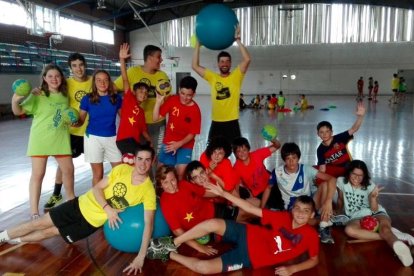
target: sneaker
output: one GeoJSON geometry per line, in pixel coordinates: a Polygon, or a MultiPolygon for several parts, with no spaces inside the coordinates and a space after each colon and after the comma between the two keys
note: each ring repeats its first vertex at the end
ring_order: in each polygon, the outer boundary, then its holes
{"type": "Polygon", "coordinates": [[[333,224],[333,225],[338,226],[345,226],[349,220],[350,220],[348,216],[344,215],[335,215],[337,216],[332,216],[330,220],[333,224]]]}
{"type": "Polygon", "coordinates": [[[150,248],[156,251],[165,250],[169,252],[177,252],[177,248],[173,242],[173,237],[171,236],[165,236],[167,237],[163,237],[152,239],[150,243],[150,248]]]}
{"type": "Polygon", "coordinates": [[[328,244],[334,244],[334,239],[332,238],[331,231],[330,227],[326,227],[324,228],[320,228],[319,232],[320,238],[321,243],[328,244]]]}
{"type": "Polygon", "coordinates": [[[404,233],[397,229],[393,227],[391,229],[392,232],[399,240],[407,242],[410,246],[414,246],[414,237],[411,235],[407,233],[404,233]]]}
{"type": "Polygon", "coordinates": [[[405,267],[411,266],[413,264],[413,260],[409,247],[401,241],[395,241],[393,245],[393,250],[400,260],[405,267]]]}
{"type": "Polygon", "coordinates": [[[163,248],[164,249],[155,249],[151,247],[149,247],[147,251],[146,257],[149,259],[154,260],[161,260],[164,262],[168,261],[169,259],[169,257],[170,251],[167,250],[163,248]]]}
{"type": "Polygon", "coordinates": [[[52,194],[52,195],[44,206],[45,209],[49,209],[57,205],[63,200],[63,196],[60,194],[61,195],[56,195],[52,194]]]}

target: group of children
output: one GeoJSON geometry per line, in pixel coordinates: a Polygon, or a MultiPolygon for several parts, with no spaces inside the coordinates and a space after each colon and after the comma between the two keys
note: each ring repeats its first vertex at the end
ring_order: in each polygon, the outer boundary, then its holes
{"type": "MultiPolygon", "coordinates": [[[[373,77],[369,77],[368,82],[368,100],[372,101],[376,103],[378,101],[377,98],[379,87],[378,81],[376,79],[374,82],[373,77]]],[[[357,84],[357,92],[358,90],[357,96],[357,100],[362,100],[364,96],[363,94],[364,86],[364,81],[362,76],[358,79],[357,84]]]]}
{"type": "MultiPolygon", "coordinates": [[[[201,112],[194,98],[198,81],[191,77],[182,78],[177,95],[167,96],[157,93],[152,114],[152,121],[168,118],[159,156],[156,184],[162,191],[160,198],[162,213],[176,238],[166,237],[150,241],[156,204],[155,190],[149,175],[155,154],[140,104],[146,101],[149,88],[144,82],[134,83],[131,90],[126,68],[125,60],[130,57],[129,46],[123,43],[119,52],[124,92],[123,98],[117,93],[108,73],[103,70],[96,71],[90,82],[91,88],[81,96],[79,121],[71,127],[75,129],[88,123],[83,137],[86,162],[92,163],[93,189],[77,198],[73,192],[73,137],[69,136],[69,126],[63,122],[60,114],[69,105],[66,82],[60,69],[53,65],[44,68],[42,88],[25,99],[17,95],[13,95],[12,106],[15,114],[29,113],[34,115],[27,154],[32,157],[32,175],[30,184],[32,221],[0,232],[0,242],[25,242],[38,241],[60,234],[66,242],[72,243],[93,233],[107,220],[111,228],[117,228],[121,222],[118,211],[143,202],[145,227],[141,247],[136,258],[124,271],[130,273],[141,272],[145,256],[154,259],[172,259],[199,273],[215,273],[280,264],[307,252],[310,258],[297,264],[277,267],[275,271],[276,275],[288,275],[318,265],[319,240],[318,231],[308,224],[318,217],[320,241],[334,244],[329,227],[339,222],[346,226],[345,231],[350,237],[370,240],[385,239],[406,267],[413,263],[409,247],[403,241],[413,244],[414,238],[391,227],[391,222],[384,208],[377,203],[380,190],[372,181],[364,161],[351,160],[346,146],[361,125],[366,110],[361,102],[357,104],[357,119],[351,129],[333,136],[332,125],[325,121],[318,124],[317,132],[322,141],[317,150],[318,165],[314,167],[300,163],[301,152],[297,144],[289,142],[282,145],[275,139],[270,146],[252,151],[248,139],[241,137],[228,141],[219,136],[211,137],[199,161],[191,161],[195,135],[200,134],[201,112]],[[69,200],[39,218],[38,209],[40,190],[48,156],[54,156],[58,162],[69,200]],[[235,248],[216,258],[201,260],[179,254],[176,248],[183,243],[206,255],[217,255],[217,250],[200,242],[199,238],[208,237],[211,232],[221,236],[222,240],[238,244],[235,248]],[[367,215],[374,215],[380,221],[380,232],[376,233],[361,229],[358,220],[367,215]],[[280,148],[284,165],[270,171],[264,166],[263,161],[280,148]],[[343,216],[334,216],[333,198],[337,188],[339,192],[338,207],[343,216]],[[110,161],[113,168],[107,177],[103,176],[103,159],[110,161]],[[233,153],[237,159],[233,165],[228,157],[233,153]],[[121,118],[118,131],[115,122],[120,113],[121,118]],[[125,191],[122,196],[113,194],[120,189],[125,191]],[[59,147],[51,143],[58,139],[59,147]]],[[[285,99],[282,92],[273,101],[274,107],[284,108],[285,99]]],[[[85,72],[85,60],[78,59],[83,67],[83,81],[90,81],[85,72]]]]}

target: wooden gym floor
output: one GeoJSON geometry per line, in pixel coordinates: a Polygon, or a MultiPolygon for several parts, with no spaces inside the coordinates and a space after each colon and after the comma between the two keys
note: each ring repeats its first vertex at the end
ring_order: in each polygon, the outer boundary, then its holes
{"type": "MultiPolygon", "coordinates": [[[[374,182],[385,187],[380,196],[381,203],[387,210],[393,220],[393,226],[411,234],[414,226],[414,155],[413,150],[414,100],[411,95],[400,105],[388,105],[388,97],[382,96],[376,104],[364,100],[367,111],[362,127],[356,134],[349,147],[354,159],[362,159],[368,164],[374,182]]],[[[80,241],[70,247],[59,236],[37,244],[26,244],[18,247],[6,244],[0,246],[0,274],[15,273],[19,275],[121,275],[122,271],[136,255],[122,253],[110,247],[105,240],[100,230],[86,240],[80,241]]],[[[274,124],[279,130],[279,138],[281,142],[295,141],[302,150],[302,163],[316,164],[316,149],[320,141],[316,134],[316,126],[319,121],[328,120],[333,124],[335,134],[349,129],[355,120],[355,98],[350,96],[308,96],[309,103],[315,105],[315,109],[296,113],[277,113],[262,109],[258,110],[247,109],[241,112],[240,119],[243,135],[250,140],[253,149],[265,146],[266,142],[260,136],[261,127],[266,124],[274,124]],[[327,111],[319,110],[330,106],[337,106],[327,111]]],[[[28,184],[31,170],[30,161],[25,155],[31,119],[20,120],[0,121],[1,154],[0,159],[0,228],[3,229],[29,219],[28,196],[28,184]]],[[[334,228],[335,245],[321,245],[320,262],[316,268],[297,274],[299,275],[414,275],[412,267],[404,268],[392,251],[383,241],[360,243],[349,243],[343,232],[343,228],[334,228]]],[[[143,275],[198,275],[172,261],[166,262],[146,260],[143,275]]],[[[198,137],[193,156],[197,159],[204,149],[210,121],[210,107],[209,96],[196,96],[203,113],[202,134],[198,137]]],[[[78,195],[90,189],[91,175],[89,164],[85,164],[82,157],[75,159],[75,190],[78,195]]],[[[50,196],[54,182],[55,162],[51,158],[43,184],[43,191],[40,206],[44,204],[50,196]]],[[[228,275],[274,275],[273,267],[257,270],[243,270],[228,275]]],[[[281,164],[280,154],[276,153],[266,161],[266,165],[270,170],[281,164]]],[[[196,252],[184,246],[180,248],[184,254],[199,256],[196,252]]],[[[298,96],[288,95],[288,106],[292,107],[298,96]]],[[[222,253],[226,245],[216,244],[222,253]]],[[[245,102],[251,101],[249,96],[245,102]]]]}

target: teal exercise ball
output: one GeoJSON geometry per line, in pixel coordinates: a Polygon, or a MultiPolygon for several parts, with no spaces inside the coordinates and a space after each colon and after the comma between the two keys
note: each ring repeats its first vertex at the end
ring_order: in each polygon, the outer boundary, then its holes
{"type": "Polygon", "coordinates": [[[195,26],[197,39],[199,40],[200,44],[211,50],[222,50],[232,45],[235,39],[235,31],[238,24],[238,20],[233,10],[222,4],[211,4],[201,9],[197,16],[195,26]]]}
{"type": "MultiPolygon", "coordinates": [[[[105,223],[103,229],[105,238],[112,247],[120,251],[130,253],[137,253],[140,248],[145,224],[144,221],[144,212],[143,203],[135,206],[129,207],[124,211],[118,214],[122,221],[119,225],[119,229],[110,229],[108,221],[105,223]]],[[[157,204],[157,209],[155,213],[153,233],[151,238],[155,238],[172,235],[171,232],[161,211],[159,204],[157,204]]]]}

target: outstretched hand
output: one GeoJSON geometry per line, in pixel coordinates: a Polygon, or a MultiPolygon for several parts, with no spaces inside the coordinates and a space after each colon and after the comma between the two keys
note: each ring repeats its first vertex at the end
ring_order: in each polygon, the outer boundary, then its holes
{"type": "Polygon", "coordinates": [[[235,29],[235,35],[234,39],[236,40],[240,40],[241,38],[240,31],[241,33],[240,26],[241,25],[237,25],[237,27],[235,29]]]}
{"type": "Polygon", "coordinates": [[[371,197],[375,199],[379,196],[380,191],[381,191],[386,187],[382,187],[376,186],[371,193],[371,197]]]}
{"type": "Polygon", "coordinates": [[[131,57],[131,54],[129,52],[130,47],[128,43],[124,43],[122,44],[121,44],[119,53],[119,57],[121,60],[125,60],[131,57]]]}
{"type": "Polygon", "coordinates": [[[221,185],[216,185],[209,182],[209,183],[204,184],[207,191],[219,196],[223,196],[224,192],[223,187],[222,189],[221,185]]]}
{"type": "Polygon", "coordinates": [[[366,111],[365,107],[363,103],[364,102],[358,102],[356,112],[355,114],[358,116],[364,116],[366,111]]]}
{"type": "Polygon", "coordinates": [[[134,276],[135,275],[138,273],[142,273],[142,268],[144,264],[144,257],[139,254],[139,255],[122,271],[128,275],[130,275],[132,272],[134,276]]]}
{"type": "Polygon", "coordinates": [[[125,211],[123,210],[115,209],[111,207],[108,205],[109,206],[104,209],[108,217],[108,220],[109,226],[112,230],[119,229],[119,224],[123,222],[122,221],[118,214],[119,213],[125,211]]]}

